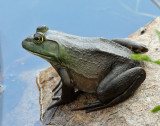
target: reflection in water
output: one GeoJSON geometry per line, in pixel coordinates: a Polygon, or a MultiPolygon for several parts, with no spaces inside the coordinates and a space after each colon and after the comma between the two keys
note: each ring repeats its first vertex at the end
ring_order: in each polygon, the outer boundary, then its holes
{"type": "Polygon", "coordinates": [[[2,80],[3,79],[2,72],[2,59],[1,55],[2,57],[1,50],[1,42],[0,44],[0,126],[1,126],[2,120],[2,103],[3,93],[2,95],[3,91],[2,80]]]}
{"type": "MultiPolygon", "coordinates": [[[[126,10],[136,14],[148,17],[155,19],[157,16],[158,18],[158,15],[150,14],[151,13],[140,12],[139,9],[140,4],[144,4],[139,2],[141,1],[140,0],[136,0],[136,5],[135,9],[133,9],[129,6],[126,4],[125,4],[124,0],[123,2],[120,0],[118,0],[121,6],[126,9],[126,10]]],[[[133,7],[133,6],[132,5],[132,7],[133,7]]]]}
{"type": "Polygon", "coordinates": [[[0,85],[0,96],[3,92],[3,87],[4,86],[0,85]]]}
{"type": "Polygon", "coordinates": [[[0,84],[0,87],[0,126],[1,126],[2,120],[2,102],[3,94],[2,94],[3,91],[2,90],[4,89],[1,89],[2,88],[0,84]],[[2,92],[1,92],[1,91],[2,91],[2,92]]]}
{"type": "Polygon", "coordinates": [[[12,111],[7,113],[5,117],[5,121],[7,118],[7,121],[2,125],[7,126],[13,125],[16,126],[34,126],[35,122],[36,122],[40,124],[39,120],[40,116],[39,99],[39,92],[35,81],[36,75],[40,70],[31,70],[22,73],[18,76],[19,78],[27,83],[27,85],[25,89],[23,94],[22,94],[21,98],[16,106],[12,111]]]}

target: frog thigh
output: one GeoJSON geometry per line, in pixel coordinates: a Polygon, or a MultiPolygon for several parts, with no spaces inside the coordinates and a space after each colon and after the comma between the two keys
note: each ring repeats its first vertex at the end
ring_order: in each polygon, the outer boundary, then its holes
{"type": "Polygon", "coordinates": [[[119,44],[128,48],[132,51],[136,53],[144,53],[148,51],[148,49],[145,45],[137,43],[128,39],[120,38],[116,39],[113,39],[111,40],[119,44]]]}
{"type": "Polygon", "coordinates": [[[139,67],[135,67],[123,72],[119,75],[114,78],[110,81],[109,82],[108,77],[104,78],[104,80],[102,81],[97,89],[97,95],[99,100],[107,107],[109,107],[119,103],[125,100],[132,95],[135,91],[145,79],[146,77],[146,73],[143,68],[139,67]]]}

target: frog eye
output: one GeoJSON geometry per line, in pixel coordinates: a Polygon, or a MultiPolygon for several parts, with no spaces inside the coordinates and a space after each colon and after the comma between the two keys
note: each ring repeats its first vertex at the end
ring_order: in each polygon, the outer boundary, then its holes
{"type": "Polygon", "coordinates": [[[40,39],[37,37],[35,37],[34,40],[38,41],[40,39]]]}
{"type": "Polygon", "coordinates": [[[41,34],[34,34],[34,41],[32,41],[36,44],[41,44],[43,42],[44,38],[45,37],[41,34]]]}

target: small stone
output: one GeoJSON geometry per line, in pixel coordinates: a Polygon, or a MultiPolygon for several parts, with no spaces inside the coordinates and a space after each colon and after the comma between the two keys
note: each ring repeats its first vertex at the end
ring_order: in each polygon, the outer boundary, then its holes
{"type": "Polygon", "coordinates": [[[146,27],[142,27],[140,30],[140,35],[143,35],[147,30],[147,28],[146,27]]]}
{"type": "Polygon", "coordinates": [[[0,85],[0,94],[4,91],[3,87],[4,86],[0,85]]]}
{"type": "Polygon", "coordinates": [[[160,50],[158,49],[160,48],[155,48],[156,51],[160,50]]]}

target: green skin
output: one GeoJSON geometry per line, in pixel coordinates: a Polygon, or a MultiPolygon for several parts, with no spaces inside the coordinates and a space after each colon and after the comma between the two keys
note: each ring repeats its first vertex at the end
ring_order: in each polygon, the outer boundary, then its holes
{"type": "Polygon", "coordinates": [[[104,38],[94,38],[82,37],[71,35],[61,32],[57,31],[49,30],[47,26],[41,26],[37,28],[36,33],[26,38],[22,43],[23,48],[34,54],[39,56],[50,62],[52,66],[56,69],[60,76],[62,81],[62,94],[58,101],[49,107],[48,110],[56,106],[63,104],[69,103],[75,99],[81,91],[91,93],[95,93],[97,97],[98,102],[92,104],[86,107],[75,109],[73,110],[79,110],[84,109],[88,112],[112,106],[121,102],[130,97],[145,79],[146,75],[144,70],[141,66],[141,63],[130,58],[130,55],[136,53],[143,53],[149,51],[145,46],[126,39],[118,39],[108,40],[104,38]],[[78,92],[75,92],[75,88],[79,90],[78,92]]]}

